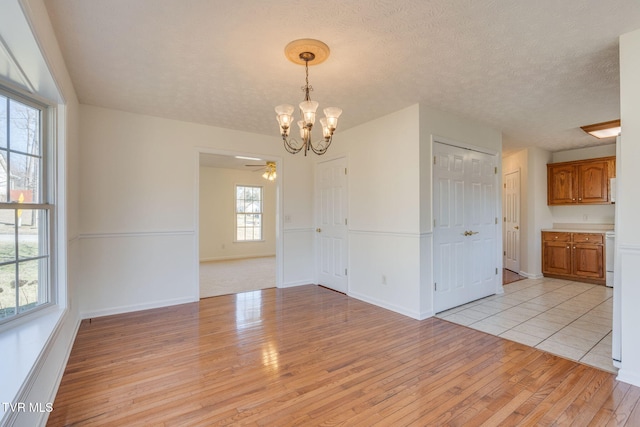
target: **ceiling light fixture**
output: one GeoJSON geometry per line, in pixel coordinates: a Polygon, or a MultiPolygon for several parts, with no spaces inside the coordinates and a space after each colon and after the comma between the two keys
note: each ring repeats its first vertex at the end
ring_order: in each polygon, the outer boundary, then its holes
{"type": "Polygon", "coordinates": [[[319,155],[325,154],[332,141],[332,137],[337,127],[338,119],[343,110],[336,107],[328,107],[323,110],[326,117],[319,120],[323,129],[323,138],[316,142],[312,142],[312,129],[315,123],[315,116],[319,103],[310,99],[310,93],[313,89],[309,83],[308,68],[311,62],[315,65],[322,63],[328,58],[330,50],[326,44],[320,41],[312,39],[300,39],[290,42],[285,48],[285,54],[289,60],[297,64],[305,66],[306,81],[302,89],[305,94],[304,101],[299,104],[301,119],[297,123],[300,129],[301,142],[289,137],[290,127],[293,122],[294,106],[289,104],[280,105],[275,108],[282,138],[286,150],[290,153],[295,154],[303,150],[305,155],[310,150],[319,155]]]}
{"type": "Polygon", "coordinates": [[[600,139],[618,136],[621,131],[621,122],[620,119],[611,121],[595,124],[580,127],[582,130],[591,135],[595,137],[600,139]]]}
{"type": "Polygon", "coordinates": [[[264,178],[270,181],[274,181],[275,180],[277,176],[276,171],[276,166],[275,162],[267,161],[266,164],[265,171],[262,176],[264,178]]]}

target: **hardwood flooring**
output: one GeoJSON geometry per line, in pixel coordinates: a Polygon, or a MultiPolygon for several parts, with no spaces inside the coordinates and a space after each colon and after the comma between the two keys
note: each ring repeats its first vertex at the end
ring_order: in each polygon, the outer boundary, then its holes
{"type": "Polygon", "coordinates": [[[521,280],[526,279],[526,277],[522,276],[517,273],[507,269],[503,269],[503,284],[507,284],[515,282],[521,280]]]}
{"type": "Polygon", "coordinates": [[[82,321],[48,424],[52,426],[137,425],[209,426],[214,425],[330,425],[334,426],[447,425],[457,426],[536,425],[640,425],[640,388],[616,381],[615,375],[437,318],[418,321],[317,286],[311,285],[285,289],[273,289],[204,299],[200,302],[82,321]]]}

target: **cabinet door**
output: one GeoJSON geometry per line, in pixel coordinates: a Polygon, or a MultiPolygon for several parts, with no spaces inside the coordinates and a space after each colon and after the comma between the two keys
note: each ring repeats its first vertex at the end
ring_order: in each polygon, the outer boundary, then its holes
{"type": "Polygon", "coordinates": [[[575,243],[573,245],[573,273],[578,277],[597,279],[603,279],[605,274],[604,269],[604,246],[599,244],[575,243]]]}
{"type": "Polygon", "coordinates": [[[571,243],[567,242],[547,241],[543,243],[543,273],[566,275],[570,275],[572,271],[571,254],[571,243]]]}
{"type": "Polygon", "coordinates": [[[600,204],[609,202],[609,193],[608,189],[609,185],[608,161],[600,161],[583,164],[578,166],[578,180],[580,184],[580,188],[578,194],[578,203],[589,204],[589,203],[600,204]]]}
{"type": "Polygon", "coordinates": [[[550,164],[548,167],[548,192],[548,205],[569,204],[577,203],[577,173],[575,165],[556,165],[550,164]]]}

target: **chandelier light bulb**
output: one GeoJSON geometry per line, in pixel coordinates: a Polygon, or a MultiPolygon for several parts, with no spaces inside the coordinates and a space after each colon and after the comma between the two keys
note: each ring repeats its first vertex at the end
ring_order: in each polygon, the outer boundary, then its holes
{"type": "Polygon", "coordinates": [[[338,118],[342,113],[342,109],[337,107],[326,107],[323,111],[327,119],[327,125],[332,132],[337,128],[338,118]]]}

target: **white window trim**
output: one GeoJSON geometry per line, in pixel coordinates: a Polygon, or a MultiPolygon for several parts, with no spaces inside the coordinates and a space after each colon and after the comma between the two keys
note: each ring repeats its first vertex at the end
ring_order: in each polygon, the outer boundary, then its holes
{"type": "Polygon", "coordinates": [[[234,237],[231,243],[257,243],[265,241],[264,236],[264,186],[257,185],[241,184],[235,184],[234,199],[234,237]],[[260,190],[260,212],[259,212],[261,220],[260,231],[261,239],[243,240],[237,240],[238,227],[237,216],[239,214],[256,214],[254,213],[250,213],[238,212],[237,208],[237,204],[238,200],[237,195],[238,187],[259,188],[260,190]]]}

